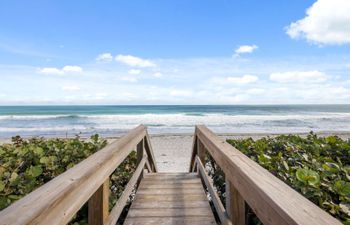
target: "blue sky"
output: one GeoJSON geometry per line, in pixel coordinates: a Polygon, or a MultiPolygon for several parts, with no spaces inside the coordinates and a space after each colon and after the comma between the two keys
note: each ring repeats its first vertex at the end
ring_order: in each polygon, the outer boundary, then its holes
{"type": "Polygon", "coordinates": [[[189,0],[166,1],[162,0],[144,1],[4,1],[0,2],[0,105],[42,104],[283,104],[316,103],[350,103],[350,15],[350,2],[346,0],[320,0],[266,1],[250,0],[230,1],[226,0],[210,1],[189,0]]]}

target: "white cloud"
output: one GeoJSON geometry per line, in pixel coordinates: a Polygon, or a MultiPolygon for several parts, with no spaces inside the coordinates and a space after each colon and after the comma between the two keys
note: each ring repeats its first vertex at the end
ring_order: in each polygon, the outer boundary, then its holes
{"type": "Polygon", "coordinates": [[[99,55],[98,55],[96,59],[98,61],[108,61],[106,62],[113,60],[113,57],[111,53],[103,53],[99,55]]]}
{"type": "Polygon", "coordinates": [[[64,66],[62,70],[64,73],[80,73],[84,70],[80,67],[78,66],[73,66],[67,65],[68,66],[64,66]]]}
{"type": "Polygon", "coordinates": [[[159,78],[163,76],[163,74],[159,72],[157,72],[153,74],[153,76],[159,78]]]}
{"type": "Polygon", "coordinates": [[[178,89],[180,90],[174,90],[170,91],[170,93],[169,94],[174,97],[188,97],[192,96],[193,92],[192,94],[192,91],[186,90],[182,90],[178,89]]]}
{"type": "Polygon", "coordinates": [[[65,91],[79,91],[80,89],[80,87],[76,86],[72,86],[68,85],[70,86],[62,86],[62,88],[61,89],[65,91]]]}
{"type": "Polygon", "coordinates": [[[46,67],[48,68],[44,68],[38,69],[39,73],[50,75],[61,75],[65,73],[61,70],[57,68],[51,67],[46,67]]]}
{"type": "Polygon", "coordinates": [[[77,66],[72,66],[69,65],[65,66],[61,69],[60,69],[53,67],[39,68],[38,71],[39,73],[49,75],[62,75],[68,73],[80,73],[84,70],[81,67],[77,66]]]}
{"type": "Polygon", "coordinates": [[[316,83],[323,82],[327,80],[328,76],[322,72],[316,70],[314,71],[292,71],[286,72],[274,73],[270,74],[270,80],[273,81],[281,83],[294,83],[307,82],[316,83]]]}
{"type": "Polygon", "coordinates": [[[128,71],[129,74],[136,75],[140,74],[142,71],[140,71],[142,70],[132,69],[128,71]]]}
{"type": "Polygon", "coordinates": [[[134,83],[138,81],[137,78],[133,77],[128,77],[127,76],[119,78],[123,81],[131,82],[134,83]]]}
{"type": "Polygon", "coordinates": [[[249,75],[245,75],[241,77],[226,77],[226,82],[233,84],[241,84],[239,85],[253,83],[257,81],[258,81],[258,77],[257,76],[249,75]]]}
{"type": "Polygon", "coordinates": [[[350,43],[350,0],[318,0],[306,11],[306,17],[302,19],[292,23],[287,27],[287,33],[290,37],[294,39],[299,38],[304,38],[309,41],[314,43],[321,44],[343,44],[350,43]]]}
{"type": "Polygon", "coordinates": [[[265,93],[265,89],[257,88],[251,88],[253,89],[249,89],[245,91],[246,94],[250,94],[254,95],[261,94],[265,93]]]}
{"type": "Polygon", "coordinates": [[[235,56],[239,56],[241,54],[251,53],[259,47],[255,45],[241,45],[243,46],[239,46],[235,51],[235,56]]]}
{"type": "Polygon", "coordinates": [[[129,55],[117,55],[115,58],[115,60],[121,63],[125,64],[129,66],[140,67],[155,67],[156,65],[155,63],[149,60],[144,59],[137,57],[129,55]]]}

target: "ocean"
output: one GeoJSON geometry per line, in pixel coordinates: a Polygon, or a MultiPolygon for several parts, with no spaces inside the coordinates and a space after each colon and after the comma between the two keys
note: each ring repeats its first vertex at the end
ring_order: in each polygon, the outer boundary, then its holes
{"type": "Polygon", "coordinates": [[[214,131],[220,133],[303,133],[312,131],[319,132],[350,132],[350,105],[204,105],[164,105],[150,106],[145,106],[0,106],[0,138],[7,138],[17,135],[25,137],[35,136],[54,137],[61,137],[78,135],[86,137],[96,133],[109,137],[117,136],[140,124],[148,126],[149,133],[153,134],[186,133],[193,133],[195,124],[205,124],[214,131]]]}

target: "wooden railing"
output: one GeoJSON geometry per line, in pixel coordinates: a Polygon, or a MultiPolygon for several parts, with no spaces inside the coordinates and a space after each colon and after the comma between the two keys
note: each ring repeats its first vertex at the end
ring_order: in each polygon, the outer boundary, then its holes
{"type": "Polygon", "coordinates": [[[115,224],[119,217],[134,187],[138,182],[140,177],[145,167],[150,172],[157,172],[157,169],[149,139],[146,127],[140,125],[118,140],[113,142],[75,166],[34,191],[0,212],[0,225],[46,224],[55,225],[67,224],[82,206],[88,201],[88,219],[89,225],[115,224]],[[109,177],[113,172],[136,147],[137,151],[138,166],[120,198],[109,214],[108,210],[109,188],[109,177]]]}
{"type": "Polygon", "coordinates": [[[323,225],[342,224],[324,211],[266,170],[220,138],[203,125],[196,126],[193,145],[193,151],[190,166],[190,171],[198,171],[208,189],[210,195],[220,220],[222,224],[229,224],[242,225],[246,223],[246,204],[248,204],[260,220],[266,225],[278,225],[287,224],[292,225],[296,224],[313,225],[323,225]],[[222,205],[213,187],[213,183],[206,173],[204,166],[205,153],[209,153],[225,174],[226,182],[226,210],[222,205]]]}

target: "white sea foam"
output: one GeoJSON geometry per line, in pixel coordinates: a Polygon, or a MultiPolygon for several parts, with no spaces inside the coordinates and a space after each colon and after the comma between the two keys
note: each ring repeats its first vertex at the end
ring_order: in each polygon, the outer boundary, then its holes
{"type": "Polygon", "coordinates": [[[138,114],[74,115],[24,115],[0,116],[0,132],[2,136],[17,134],[29,134],[42,135],[54,133],[63,133],[68,132],[72,133],[85,132],[89,133],[94,132],[112,134],[118,131],[130,129],[140,124],[148,125],[151,133],[173,132],[180,133],[184,132],[188,133],[193,132],[195,124],[205,124],[213,129],[217,132],[307,132],[311,130],[318,131],[350,131],[350,113],[306,113],[292,114],[248,115],[232,115],[217,113],[208,113],[199,115],[179,113],[173,114],[138,114]]]}

